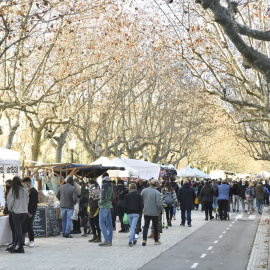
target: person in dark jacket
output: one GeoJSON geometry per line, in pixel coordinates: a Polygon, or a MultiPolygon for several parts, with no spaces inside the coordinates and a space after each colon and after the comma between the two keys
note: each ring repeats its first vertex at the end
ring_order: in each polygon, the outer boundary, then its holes
{"type": "Polygon", "coordinates": [[[244,212],[245,212],[246,214],[247,210],[245,210],[245,191],[248,186],[247,180],[246,182],[242,182],[241,180],[240,185],[239,194],[239,198],[241,202],[243,211],[244,212]]]}
{"type": "Polygon", "coordinates": [[[232,207],[234,213],[236,211],[239,212],[239,199],[240,187],[239,185],[235,180],[231,188],[232,196],[232,207]]]}
{"type": "Polygon", "coordinates": [[[205,210],[205,220],[208,220],[208,213],[211,221],[214,217],[212,214],[212,210],[213,198],[216,194],[214,190],[209,182],[206,182],[204,186],[201,191],[201,193],[202,203],[205,210]]]}
{"type": "Polygon", "coordinates": [[[177,196],[179,203],[180,201],[181,217],[181,222],[180,226],[185,226],[186,217],[185,216],[187,213],[187,222],[189,227],[191,227],[191,210],[195,209],[194,208],[194,201],[196,197],[196,195],[194,190],[191,186],[190,188],[189,182],[190,181],[186,180],[184,181],[184,185],[180,188],[178,193],[177,196]]]}
{"type": "Polygon", "coordinates": [[[129,232],[129,230],[128,225],[123,223],[124,211],[124,199],[127,193],[127,190],[125,186],[124,185],[124,181],[121,179],[119,179],[117,183],[117,213],[119,217],[121,224],[121,231],[120,229],[119,233],[125,233],[129,232]]]}
{"type": "MultiPolygon", "coordinates": [[[[179,190],[179,186],[175,181],[175,177],[173,176],[171,177],[170,178],[170,182],[171,186],[174,190],[176,195],[177,195],[179,190]]],[[[175,204],[173,210],[173,219],[176,220],[175,215],[176,217],[176,210],[178,202],[176,203],[175,204]]]]}
{"type": "Polygon", "coordinates": [[[125,211],[127,214],[130,227],[129,246],[133,246],[137,241],[135,238],[135,228],[137,224],[138,219],[143,209],[143,201],[142,197],[137,191],[137,187],[135,183],[131,183],[129,186],[129,194],[126,195],[124,201],[125,211]]]}
{"type": "Polygon", "coordinates": [[[32,186],[31,180],[29,177],[25,177],[23,180],[23,184],[24,184],[27,186],[29,194],[28,214],[26,219],[25,220],[27,226],[27,230],[29,239],[29,247],[33,247],[35,246],[34,241],[33,222],[36,213],[38,201],[38,193],[36,189],[32,186]]]}
{"type": "MultiPolygon", "coordinates": [[[[141,211],[138,219],[135,231],[135,239],[138,239],[139,235],[139,234],[142,230],[141,226],[142,212],[143,211],[141,211]]],[[[145,188],[143,185],[143,180],[139,178],[136,181],[137,191],[140,195],[145,188]]]]}
{"type": "Polygon", "coordinates": [[[70,236],[71,226],[72,221],[71,219],[73,214],[74,208],[75,203],[76,205],[77,199],[77,192],[75,187],[74,186],[74,181],[72,176],[68,176],[66,180],[66,184],[60,186],[60,187],[56,196],[60,202],[61,211],[62,217],[62,231],[63,237],[70,238],[72,238],[71,234],[70,236]]]}
{"type": "Polygon", "coordinates": [[[88,200],[90,212],[89,213],[90,223],[93,234],[93,238],[88,242],[100,243],[101,241],[101,232],[99,224],[99,209],[98,202],[100,199],[100,189],[99,185],[95,179],[88,180],[91,185],[89,189],[89,200],[88,200]]]}
{"type": "Polygon", "coordinates": [[[88,198],[85,191],[81,194],[81,196],[79,202],[79,213],[78,215],[81,219],[81,224],[84,230],[82,236],[87,237],[87,233],[88,225],[87,226],[88,220],[88,215],[87,211],[88,203],[88,198]]]}

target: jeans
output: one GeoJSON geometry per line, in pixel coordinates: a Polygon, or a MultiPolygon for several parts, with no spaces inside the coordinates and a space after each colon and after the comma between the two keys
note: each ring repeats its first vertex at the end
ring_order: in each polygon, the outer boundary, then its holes
{"type": "Polygon", "coordinates": [[[138,220],[140,215],[135,213],[134,214],[130,214],[126,215],[128,216],[128,221],[131,228],[130,230],[129,243],[135,242],[135,230],[137,223],[138,220]]]}
{"type": "Polygon", "coordinates": [[[99,217],[99,224],[100,228],[105,240],[105,242],[112,242],[113,234],[113,228],[112,221],[111,208],[100,208],[99,217]],[[108,228],[108,233],[105,224],[105,220],[106,221],[108,228]]]}
{"type": "Polygon", "coordinates": [[[176,204],[173,208],[173,216],[177,215],[176,214],[176,204]]]}
{"type": "Polygon", "coordinates": [[[213,196],[213,209],[216,209],[218,205],[218,200],[216,196],[213,196]]]}
{"type": "Polygon", "coordinates": [[[187,212],[187,221],[188,225],[191,225],[191,210],[181,210],[181,224],[183,224],[184,226],[186,219],[185,213],[186,214],[187,212]]]}
{"type": "Polygon", "coordinates": [[[152,220],[152,224],[154,229],[154,239],[157,243],[158,239],[158,226],[159,216],[148,216],[144,215],[145,225],[144,223],[143,234],[143,240],[147,241],[147,235],[149,227],[150,221],[151,220],[152,220]]]}
{"type": "Polygon", "coordinates": [[[245,211],[245,199],[241,198],[240,199],[242,206],[243,211],[245,211]]]}
{"type": "Polygon", "coordinates": [[[247,200],[248,206],[248,210],[251,211],[253,210],[253,199],[251,200],[247,200]]]}
{"type": "Polygon", "coordinates": [[[263,206],[263,200],[261,200],[257,199],[257,200],[256,204],[257,202],[258,211],[261,211],[263,206]]]}
{"type": "Polygon", "coordinates": [[[233,193],[232,198],[232,206],[233,210],[238,210],[239,212],[239,195],[234,195],[233,193]]]}
{"type": "Polygon", "coordinates": [[[61,208],[62,220],[62,230],[63,236],[68,236],[70,234],[71,230],[72,217],[74,209],[65,208],[61,208]]]}
{"type": "Polygon", "coordinates": [[[20,249],[23,248],[23,242],[22,227],[25,219],[27,215],[26,213],[14,214],[16,213],[12,212],[12,218],[14,223],[15,235],[15,241],[14,239],[15,244],[19,243],[19,247],[20,249]]]}

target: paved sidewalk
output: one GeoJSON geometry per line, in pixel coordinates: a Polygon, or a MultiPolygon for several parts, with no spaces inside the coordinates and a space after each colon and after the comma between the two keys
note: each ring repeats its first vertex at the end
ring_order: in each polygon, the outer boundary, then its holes
{"type": "MultiPolygon", "coordinates": [[[[63,269],[67,270],[74,269],[116,270],[117,269],[125,270],[138,269],[145,264],[153,259],[205,225],[209,221],[205,221],[204,212],[194,210],[192,213],[192,227],[180,227],[180,212],[177,211],[176,219],[172,223],[172,227],[165,229],[161,235],[161,239],[162,245],[158,246],[154,246],[154,240],[148,240],[146,248],[141,246],[142,238],[139,239],[137,245],[130,247],[128,245],[128,233],[119,233],[114,232],[112,247],[100,247],[96,244],[87,242],[92,236],[86,238],[75,234],[73,239],[67,239],[60,236],[45,238],[37,238],[35,241],[36,247],[33,248],[25,247],[25,254],[12,254],[5,251],[5,247],[0,247],[0,270],[33,269],[63,269]]],[[[118,230],[120,224],[118,223],[118,230]]]]}
{"type": "Polygon", "coordinates": [[[269,254],[270,250],[269,239],[269,232],[270,228],[269,221],[270,207],[268,206],[269,207],[265,207],[260,220],[253,246],[248,264],[247,270],[264,269],[270,269],[270,258],[269,254]]]}

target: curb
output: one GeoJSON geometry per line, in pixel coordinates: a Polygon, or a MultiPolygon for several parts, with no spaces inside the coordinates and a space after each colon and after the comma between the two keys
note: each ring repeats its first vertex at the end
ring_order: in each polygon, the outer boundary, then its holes
{"type": "Polygon", "coordinates": [[[269,207],[267,208],[264,207],[264,210],[259,221],[259,223],[254,241],[249,260],[247,268],[247,270],[264,269],[269,269],[268,266],[270,266],[270,259],[269,255],[270,247],[269,228],[270,230],[269,219],[269,215],[270,211],[269,207]]]}

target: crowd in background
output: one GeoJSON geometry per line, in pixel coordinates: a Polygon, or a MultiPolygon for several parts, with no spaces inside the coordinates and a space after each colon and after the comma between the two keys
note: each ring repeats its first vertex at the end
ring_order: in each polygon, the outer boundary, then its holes
{"type": "MultiPolygon", "coordinates": [[[[181,212],[181,221],[180,226],[186,226],[191,227],[191,213],[193,209],[205,211],[205,220],[214,220],[213,211],[220,220],[227,220],[229,211],[246,213],[251,214],[257,207],[258,213],[262,214],[263,206],[269,206],[269,191],[270,187],[267,181],[248,181],[213,180],[196,181],[188,180],[177,182],[173,176],[162,182],[152,179],[145,181],[139,178],[132,182],[128,183],[120,179],[116,182],[111,180],[107,172],[102,177],[102,187],[98,184],[97,179],[90,179],[87,183],[73,179],[72,175],[66,178],[65,184],[61,185],[56,196],[60,202],[62,223],[60,229],[64,238],[73,238],[72,234],[81,233],[84,238],[92,233],[92,238],[87,241],[91,243],[97,243],[101,246],[112,246],[113,233],[116,229],[117,216],[120,221],[120,228],[119,233],[129,233],[129,239],[128,246],[133,247],[142,233],[142,246],[146,246],[147,240],[153,238],[155,246],[161,244],[160,237],[164,227],[171,227],[178,208],[181,212]],[[76,206],[78,206],[78,216],[74,215],[76,206]],[[148,236],[149,227],[151,231],[148,236]]],[[[6,201],[5,214],[9,214],[9,219],[13,237],[12,242],[6,250],[12,253],[24,253],[26,232],[28,234],[30,247],[35,247],[34,241],[33,222],[38,202],[38,193],[31,183],[31,179],[27,177],[22,180],[17,176],[10,180],[6,181],[6,190],[5,195],[6,201]]]]}

